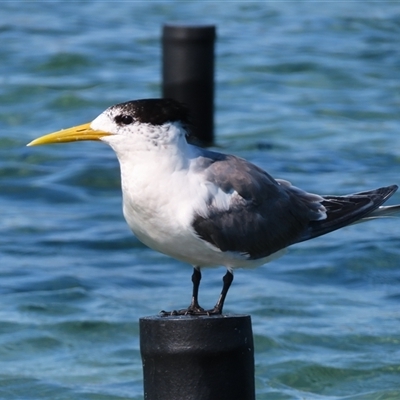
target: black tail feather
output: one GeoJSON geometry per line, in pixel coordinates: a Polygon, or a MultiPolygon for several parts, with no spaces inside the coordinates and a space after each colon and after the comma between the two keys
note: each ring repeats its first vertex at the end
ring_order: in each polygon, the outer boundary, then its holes
{"type": "Polygon", "coordinates": [[[324,200],[321,204],[326,208],[327,218],[323,220],[311,221],[308,229],[298,242],[303,241],[320,236],[329,232],[336,230],[353,223],[361,219],[366,217],[384,203],[390,197],[395,193],[398,188],[397,184],[385,187],[370,191],[357,193],[345,196],[323,196],[324,200]]]}

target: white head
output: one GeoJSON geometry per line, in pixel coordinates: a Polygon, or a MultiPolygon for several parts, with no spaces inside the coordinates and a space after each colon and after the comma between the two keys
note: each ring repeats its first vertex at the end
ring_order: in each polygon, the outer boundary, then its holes
{"type": "Polygon", "coordinates": [[[188,120],[188,110],[176,101],[168,99],[146,99],[140,100],[132,101],[112,106],[106,110],[93,121],[89,126],[95,131],[99,130],[112,133],[101,138],[101,140],[106,142],[118,152],[121,151],[121,146],[136,151],[149,150],[154,148],[167,146],[171,145],[175,146],[185,137],[188,120]]]}

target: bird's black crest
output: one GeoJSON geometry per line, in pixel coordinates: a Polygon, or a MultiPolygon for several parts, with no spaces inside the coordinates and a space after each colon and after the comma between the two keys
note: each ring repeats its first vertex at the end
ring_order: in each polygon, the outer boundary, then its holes
{"type": "Polygon", "coordinates": [[[143,123],[148,123],[154,125],[161,125],[165,123],[179,121],[185,124],[189,124],[189,111],[187,107],[174,99],[153,98],[155,99],[149,99],[135,100],[113,106],[113,107],[121,109],[121,114],[116,117],[117,123],[123,123],[123,119],[130,115],[136,121],[143,123]]]}

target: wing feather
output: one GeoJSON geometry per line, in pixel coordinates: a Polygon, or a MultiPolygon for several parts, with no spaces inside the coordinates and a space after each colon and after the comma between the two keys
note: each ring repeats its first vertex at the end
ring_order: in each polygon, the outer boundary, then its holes
{"type": "Polygon", "coordinates": [[[365,218],[389,198],[398,189],[395,185],[346,196],[321,196],[305,192],[283,180],[275,180],[263,170],[241,158],[229,155],[225,155],[204,150],[199,163],[209,182],[215,185],[224,192],[232,194],[229,207],[222,209],[214,205],[219,203],[210,198],[208,202],[207,214],[195,213],[192,222],[192,226],[199,237],[217,247],[222,251],[232,251],[245,255],[250,259],[264,258],[290,245],[322,235],[365,218]]]}

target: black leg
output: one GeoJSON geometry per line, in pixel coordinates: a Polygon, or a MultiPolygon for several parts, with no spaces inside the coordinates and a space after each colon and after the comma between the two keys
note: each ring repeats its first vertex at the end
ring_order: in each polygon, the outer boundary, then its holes
{"type": "Polygon", "coordinates": [[[213,309],[208,312],[210,314],[222,314],[222,312],[226,296],[233,280],[233,274],[228,270],[226,274],[224,275],[223,280],[223,287],[219,298],[216,304],[213,309]]]}
{"type": "Polygon", "coordinates": [[[200,312],[204,312],[204,310],[199,304],[198,299],[198,295],[201,278],[201,272],[199,268],[194,267],[193,269],[192,280],[193,285],[192,298],[190,306],[188,308],[188,312],[189,310],[191,314],[195,314],[200,312]]]}
{"type": "Polygon", "coordinates": [[[194,266],[192,277],[193,289],[192,294],[192,298],[191,303],[187,309],[184,309],[170,312],[162,311],[159,313],[163,316],[174,315],[215,315],[222,314],[222,312],[226,296],[233,280],[233,274],[228,270],[223,279],[223,285],[221,293],[218,300],[213,309],[209,310],[206,310],[200,307],[198,300],[199,287],[201,279],[201,273],[200,268],[194,266]]]}
{"type": "Polygon", "coordinates": [[[162,311],[159,313],[163,316],[174,315],[206,315],[209,313],[203,309],[199,304],[198,299],[199,288],[201,279],[201,272],[199,267],[193,267],[192,281],[193,285],[191,302],[188,308],[170,312],[162,311]]]}

